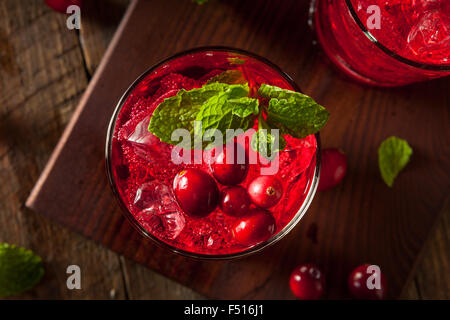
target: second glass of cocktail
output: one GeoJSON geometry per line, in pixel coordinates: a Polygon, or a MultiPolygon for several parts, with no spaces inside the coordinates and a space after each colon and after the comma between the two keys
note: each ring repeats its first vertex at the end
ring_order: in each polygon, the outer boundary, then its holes
{"type": "Polygon", "coordinates": [[[324,0],[312,0],[312,8],[314,25],[318,39],[328,57],[337,67],[351,78],[366,84],[378,86],[398,86],[450,75],[450,0],[338,0],[334,1],[324,0]]]}

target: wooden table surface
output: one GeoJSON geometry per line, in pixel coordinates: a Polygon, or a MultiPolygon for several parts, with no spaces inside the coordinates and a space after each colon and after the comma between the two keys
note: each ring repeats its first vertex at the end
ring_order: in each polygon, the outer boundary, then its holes
{"type": "MultiPolygon", "coordinates": [[[[200,295],[144,267],[134,263],[26,209],[24,203],[52,151],[98,64],[128,4],[128,0],[85,1],[82,20],[82,28],[79,32],[67,30],[65,16],[51,11],[39,0],[3,0],[0,4],[0,178],[4,183],[0,184],[0,241],[21,245],[34,250],[44,259],[46,273],[39,286],[18,297],[23,298],[104,299],[202,299],[200,295]],[[82,267],[82,290],[69,291],[66,287],[66,267],[72,263],[82,267]]],[[[450,212],[445,212],[426,248],[414,279],[403,294],[404,298],[413,299],[450,298],[450,275],[449,271],[450,251],[450,212]]]]}

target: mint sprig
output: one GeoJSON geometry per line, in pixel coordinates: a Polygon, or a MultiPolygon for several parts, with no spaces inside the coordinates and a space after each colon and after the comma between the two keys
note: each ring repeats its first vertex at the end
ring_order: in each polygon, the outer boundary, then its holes
{"type": "MultiPolygon", "coordinates": [[[[250,97],[248,83],[240,70],[228,70],[214,77],[202,87],[187,91],[182,89],[173,97],[166,99],[155,110],[151,118],[148,130],[164,142],[178,146],[181,141],[172,139],[172,133],[177,129],[187,129],[191,136],[190,145],[181,144],[181,148],[193,148],[198,145],[204,147],[208,145],[210,140],[214,144],[217,131],[225,136],[227,129],[240,129],[244,132],[253,126],[255,119],[259,115],[259,128],[252,138],[251,147],[270,160],[275,153],[285,148],[286,142],[282,135],[290,135],[296,138],[304,138],[309,135],[317,133],[325,124],[329,117],[329,112],[307,95],[273,86],[262,84],[258,91],[259,98],[269,98],[269,103],[260,107],[260,100],[250,97]],[[279,135],[273,134],[272,129],[279,129],[279,135]],[[197,143],[196,139],[201,139],[201,144],[197,143]]],[[[227,139],[232,138],[226,135],[227,139]]],[[[219,141],[224,143],[228,141],[219,141]]]]}
{"type": "Polygon", "coordinates": [[[36,255],[31,251],[21,247],[17,247],[13,245],[9,245],[5,243],[0,243],[0,297],[4,297],[17,294],[25,291],[35,286],[41,279],[44,273],[42,261],[40,257],[36,255]]]}
{"type": "Polygon", "coordinates": [[[228,129],[241,129],[245,131],[252,126],[255,118],[259,111],[259,101],[248,97],[249,92],[249,88],[246,83],[245,85],[230,85],[227,90],[212,97],[205,102],[197,114],[196,121],[201,122],[201,131],[198,126],[194,132],[197,137],[202,137],[202,140],[211,141],[217,129],[223,134],[228,129]]]}
{"type": "MultiPolygon", "coordinates": [[[[176,96],[165,99],[155,110],[150,120],[149,126],[148,130],[162,141],[171,144],[176,145],[181,142],[176,139],[172,139],[172,133],[177,129],[186,129],[193,137],[203,140],[209,140],[213,134],[214,130],[218,130],[224,133],[228,129],[241,129],[246,130],[250,127],[259,111],[258,107],[259,103],[257,99],[252,99],[248,97],[249,91],[248,84],[236,84],[232,85],[216,82],[204,85],[202,88],[194,89],[188,91],[181,89],[176,96]],[[200,121],[203,126],[194,128],[194,121],[200,121]],[[206,132],[207,136],[203,137],[206,132]]],[[[183,148],[194,148],[195,142],[191,139],[188,146],[184,140],[183,148]]]]}
{"type": "Polygon", "coordinates": [[[272,86],[266,84],[262,84],[258,91],[259,96],[270,99],[267,109],[267,121],[270,126],[281,129],[282,134],[287,134],[300,139],[304,138],[321,130],[328,120],[329,116],[329,112],[325,108],[318,104],[310,97],[301,93],[272,86]]]}
{"type": "Polygon", "coordinates": [[[154,111],[150,121],[148,130],[164,142],[175,145],[179,140],[172,140],[172,132],[181,128],[188,130],[192,135],[194,128],[194,120],[205,102],[210,98],[226,91],[229,87],[229,85],[217,82],[205,85],[201,88],[193,89],[188,91],[181,89],[175,96],[165,99],[154,111]]]}
{"type": "Polygon", "coordinates": [[[390,187],[392,187],[395,179],[400,172],[402,171],[409,161],[413,151],[409,145],[406,140],[393,136],[383,141],[380,146],[378,150],[378,160],[380,172],[383,179],[386,184],[390,187]]]}

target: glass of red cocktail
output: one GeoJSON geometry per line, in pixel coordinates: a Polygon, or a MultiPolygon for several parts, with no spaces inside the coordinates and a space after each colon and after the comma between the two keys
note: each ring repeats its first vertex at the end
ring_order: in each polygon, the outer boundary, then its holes
{"type": "MultiPolygon", "coordinates": [[[[158,105],[182,89],[189,90],[200,87],[216,76],[228,70],[237,70],[244,75],[252,92],[263,83],[295,91],[300,91],[293,80],[276,66],[261,57],[239,50],[220,47],[205,47],[191,50],[172,56],[149,69],[136,80],[125,93],[116,107],[109,126],[106,147],[106,163],[110,183],[125,216],[141,234],[153,240],[160,245],[183,255],[199,258],[226,259],[243,256],[259,251],[281,239],[298,223],[308,208],[316,191],[320,166],[320,141],[318,133],[302,139],[286,137],[286,147],[276,155],[278,168],[273,176],[280,184],[277,188],[268,190],[280,191],[279,199],[262,213],[257,204],[250,202],[233,202],[233,197],[239,200],[247,197],[244,191],[253,188],[256,193],[259,186],[256,182],[269,183],[263,178],[258,179],[262,167],[267,167],[268,163],[263,161],[249,162],[239,167],[233,167],[232,175],[222,175],[221,167],[216,168],[211,156],[215,150],[204,150],[199,153],[203,161],[188,163],[174,163],[172,156],[174,146],[161,141],[148,131],[150,117],[158,105]],[[184,193],[175,188],[183,183],[183,179],[191,177],[195,181],[203,179],[210,190],[191,189],[184,193]],[[204,197],[205,206],[197,202],[197,216],[187,214],[192,208],[190,200],[196,197],[204,197]],[[210,205],[210,201],[220,201],[212,198],[221,198],[223,205],[210,205]],[[249,233],[241,234],[244,227],[250,228],[249,233]],[[229,196],[231,201],[223,200],[229,196]]],[[[227,144],[245,151],[247,160],[251,151],[248,140],[236,138],[227,144]]]]}
{"type": "Polygon", "coordinates": [[[445,76],[450,74],[450,1],[444,0],[339,0],[335,1],[325,0],[313,0],[311,8],[314,15],[313,20],[319,42],[327,55],[337,67],[350,77],[366,84],[380,86],[398,86],[445,76]]]}

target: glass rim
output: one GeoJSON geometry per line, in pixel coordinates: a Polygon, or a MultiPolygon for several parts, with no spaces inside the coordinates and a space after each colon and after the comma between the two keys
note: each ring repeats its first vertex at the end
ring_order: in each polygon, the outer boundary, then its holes
{"type": "Polygon", "coordinates": [[[387,54],[393,58],[401,62],[414,67],[426,70],[435,71],[450,71],[450,64],[437,64],[423,63],[406,58],[396,53],[381,43],[377,39],[366,27],[362,22],[358,16],[351,1],[352,0],[345,0],[348,9],[353,19],[358,26],[368,39],[380,49],[387,54]]]}
{"type": "Polygon", "coordinates": [[[252,58],[264,64],[280,74],[292,87],[296,91],[300,92],[299,88],[292,78],[277,66],[265,58],[255,54],[239,49],[223,46],[202,46],[179,52],[160,61],[145,71],[127,88],[114,109],[107,131],[105,150],[105,163],[109,184],[118,203],[122,213],[137,231],[146,238],[150,239],[157,245],[172,252],[186,257],[203,260],[230,260],[245,257],[257,253],[279,241],[294,228],[304,215],[309,207],[316,192],[319,180],[321,163],[320,158],[321,152],[321,142],[319,133],[315,134],[317,146],[315,153],[315,157],[316,161],[313,175],[306,187],[308,191],[300,208],[291,220],[276,234],[267,240],[242,251],[232,253],[220,254],[215,254],[197,253],[178,248],[165,242],[152,234],[143,227],[132,214],[124,202],[117,187],[113,171],[111,159],[113,137],[118,116],[127,99],[139,83],[154,71],[169,62],[183,56],[204,51],[215,51],[233,53],[252,58]]]}

